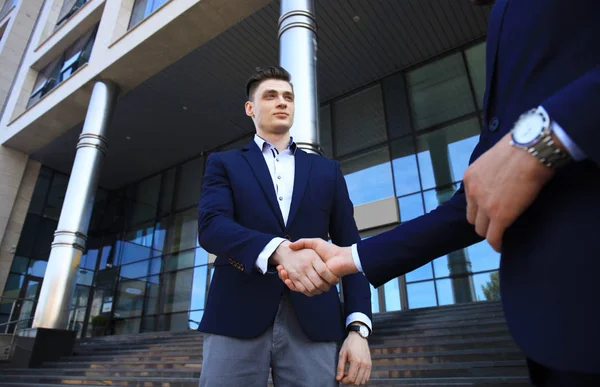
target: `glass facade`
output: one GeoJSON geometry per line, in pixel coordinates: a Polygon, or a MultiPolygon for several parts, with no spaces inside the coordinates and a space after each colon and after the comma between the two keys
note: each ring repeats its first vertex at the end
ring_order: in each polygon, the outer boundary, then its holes
{"type": "MultiPolygon", "coordinates": [[[[354,205],[360,205],[393,196],[398,202],[400,223],[430,211],[450,197],[457,189],[481,130],[481,102],[484,78],[484,43],[480,43],[406,72],[397,73],[355,92],[324,104],[320,112],[322,146],[327,156],[339,160],[354,205]]],[[[71,307],[70,326],[84,336],[170,330],[195,329],[201,319],[213,269],[208,254],[197,243],[197,203],[201,193],[205,156],[201,156],[113,192],[99,189],[95,198],[86,253],[82,257],[71,307]]],[[[377,289],[372,289],[373,312],[380,312],[492,299],[497,299],[497,272],[500,256],[483,242],[440,258],[377,289]]],[[[43,279],[54,233],[63,203],[69,177],[43,167],[40,173],[3,296],[32,298],[32,302],[19,304],[14,312],[26,318],[32,315],[43,279]]],[[[13,302],[6,300],[0,306],[0,321],[7,321],[13,302]]],[[[216,150],[242,146],[251,138],[246,136],[216,150]]],[[[365,238],[386,230],[382,229],[362,231],[365,238]]]]}

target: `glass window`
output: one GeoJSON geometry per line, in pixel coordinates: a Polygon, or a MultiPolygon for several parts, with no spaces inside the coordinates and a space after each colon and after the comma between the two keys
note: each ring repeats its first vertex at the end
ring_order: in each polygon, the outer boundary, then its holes
{"type": "Polygon", "coordinates": [[[18,0],[6,0],[0,11],[0,19],[1,19],[8,14],[8,13],[12,8],[12,7],[16,5],[18,0]]]}
{"type": "Polygon", "coordinates": [[[166,172],[162,175],[159,208],[159,217],[170,214],[172,209],[173,196],[175,185],[176,172],[176,168],[172,168],[166,172]]]}
{"type": "Polygon", "coordinates": [[[44,215],[47,217],[57,221],[59,220],[60,214],[66,193],[69,180],[68,176],[59,173],[55,173],[52,182],[48,196],[47,201],[45,208],[44,215]]]}
{"type": "Polygon", "coordinates": [[[448,256],[446,255],[443,256],[438,258],[433,261],[434,273],[436,278],[446,277],[450,276],[450,269],[449,267],[448,256]]]}
{"type": "Polygon", "coordinates": [[[160,274],[162,271],[163,259],[166,259],[162,257],[158,257],[151,260],[150,269],[150,275],[160,274]]]}
{"type": "Polygon", "coordinates": [[[158,8],[169,0],[136,0],[133,8],[132,15],[130,23],[129,28],[132,28],[158,8]]]}
{"type": "Polygon", "coordinates": [[[157,209],[161,180],[161,175],[157,175],[138,184],[137,183],[135,197],[132,204],[130,224],[137,224],[141,222],[156,218],[157,214],[157,209]]]}
{"type": "Polygon", "coordinates": [[[60,83],[65,80],[74,72],[89,60],[90,56],[96,36],[97,26],[91,29],[74,43],[64,52],[40,71],[27,106],[28,107],[38,101],[51,90],[60,83]]]}
{"type": "Polygon", "coordinates": [[[114,329],[115,335],[132,334],[139,333],[140,329],[141,321],[142,320],[139,316],[135,318],[123,319],[119,318],[115,318],[114,323],[114,329]]]}
{"type": "Polygon", "coordinates": [[[58,222],[54,220],[45,218],[41,218],[37,230],[36,234],[35,243],[33,247],[33,254],[31,257],[36,259],[47,260],[50,254],[51,246],[54,238],[54,234],[56,230],[58,222]]]}
{"type": "Polygon", "coordinates": [[[325,157],[329,158],[333,158],[332,139],[331,112],[331,108],[329,104],[324,106],[319,109],[319,132],[320,146],[322,147],[325,157]]]}
{"type": "Polygon", "coordinates": [[[380,312],[379,301],[379,291],[369,284],[371,292],[371,301],[372,313],[378,313],[380,312]]]}
{"type": "Polygon", "coordinates": [[[418,308],[435,306],[437,305],[435,288],[433,281],[429,281],[425,282],[422,282],[410,284],[407,285],[407,291],[409,307],[412,309],[418,308]]]}
{"type": "Polygon", "coordinates": [[[44,277],[48,262],[49,261],[43,260],[34,260],[32,259],[29,264],[28,270],[28,274],[38,277],[44,277]]]}
{"type": "Polygon", "coordinates": [[[67,20],[78,10],[88,1],[86,0],[65,0],[61,9],[57,23],[57,27],[63,23],[67,20]]]}
{"type": "Polygon", "coordinates": [[[364,154],[341,161],[340,166],[345,177],[346,182],[350,198],[355,206],[369,202],[389,197],[394,196],[394,192],[391,166],[389,156],[388,147],[386,146],[374,150],[364,154]]]}
{"type": "Polygon", "coordinates": [[[465,54],[468,68],[476,98],[478,107],[480,109],[482,108],[486,82],[486,43],[484,42],[466,50],[465,54]]]}
{"type": "Polygon", "coordinates": [[[160,284],[160,276],[157,275],[148,277],[145,297],[146,301],[144,312],[145,315],[152,315],[158,313],[159,304],[160,284]]]}
{"type": "MultiPolygon", "coordinates": [[[[77,271],[76,282],[79,285],[85,285],[85,287],[92,286],[93,281],[95,272],[92,270],[88,270],[81,268],[77,271]]],[[[85,302],[86,304],[87,302],[87,297],[85,302]]],[[[44,268],[45,270],[45,265],[44,268]]]]}
{"type": "Polygon", "coordinates": [[[176,210],[180,210],[188,208],[192,206],[197,206],[201,193],[202,180],[204,172],[204,156],[190,161],[180,167],[177,178],[176,210]]]}
{"type": "Polygon", "coordinates": [[[450,279],[444,279],[440,280],[437,280],[436,283],[437,292],[439,305],[446,305],[455,304],[454,299],[452,283],[450,279]]]}
{"type": "Polygon", "coordinates": [[[83,269],[84,268],[91,270],[95,270],[98,257],[102,245],[100,237],[91,237],[88,241],[86,247],[86,252],[82,255],[80,265],[83,269]]]}
{"type": "Polygon", "coordinates": [[[352,153],[383,142],[387,140],[387,135],[385,117],[382,97],[380,85],[379,84],[358,92],[335,103],[333,108],[335,149],[337,157],[352,153]]]}
{"type": "Polygon", "coordinates": [[[411,220],[420,216],[424,214],[423,207],[423,203],[421,193],[405,196],[398,199],[400,218],[401,222],[405,222],[411,220]]]}
{"type": "Polygon", "coordinates": [[[26,274],[28,270],[29,264],[29,258],[25,257],[18,256],[14,256],[14,257],[10,270],[13,273],[22,274],[26,274]]]}
{"type": "Polygon", "coordinates": [[[500,295],[499,272],[495,271],[497,272],[478,274],[473,276],[473,281],[478,302],[479,301],[489,301],[500,300],[501,296],[500,295]]]}
{"type": "Polygon", "coordinates": [[[475,111],[468,78],[466,70],[461,53],[456,53],[415,70],[407,74],[407,80],[409,93],[412,104],[412,115],[417,129],[424,129],[443,122],[471,113],[475,111]]]}
{"type": "Polygon", "coordinates": [[[168,252],[176,252],[191,249],[197,247],[197,218],[198,214],[196,208],[192,208],[192,209],[175,215],[173,219],[172,226],[169,227],[168,238],[168,252]]]}
{"type": "Polygon", "coordinates": [[[425,210],[427,213],[435,209],[440,205],[444,203],[451,198],[458,189],[458,183],[444,188],[429,190],[423,193],[425,205],[425,210]]]}
{"type": "Polygon", "coordinates": [[[405,277],[407,282],[411,282],[425,280],[433,278],[433,273],[431,263],[427,263],[422,266],[406,274],[405,277]]]}
{"type": "Polygon", "coordinates": [[[161,320],[163,320],[164,331],[182,331],[190,329],[190,315],[187,311],[182,313],[177,313],[169,314],[161,316],[161,320]]]}
{"type": "Polygon", "coordinates": [[[16,255],[21,256],[29,257],[33,256],[33,251],[38,228],[42,218],[39,216],[29,213],[25,216],[25,221],[19,238],[19,242],[16,249],[16,255]]]}
{"type": "Polygon", "coordinates": [[[166,297],[165,308],[164,310],[166,313],[196,309],[203,309],[205,300],[207,272],[207,266],[201,266],[193,269],[183,270],[166,274],[165,291],[166,297]]]}
{"type": "Polygon", "coordinates": [[[44,167],[43,166],[40,170],[30,204],[28,211],[28,213],[33,213],[39,215],[43,215],[46,198],[52,179],[52,171],[44,167]]]}
{"type": "Polygon", "coordinates": [[[141,315],[144,302],[144,297],[146,289],[146,279],[137,279],[133,280],[123,280],[119,282],[116,294],[115,317],[122,318],[137,316],[141,315]]]}
{"type": "Polygon", "coordinates": [[[480,133],[480,124],[476,117],[418,137],[418,157],[423,189],[428,189],[462,180],[474,148],[478,141],[480,133]]]}
{"type": "Polygon", "coordinates": [[[472,267],[472,272],[476,272],[494,270],[499,268],[501,255],[495,251],[493,249],[486,240],[485,240],[466,248],[472,267]]]}
{"type": "Polygon", "coordinates": [[[140,225],[129,231],[125,235],[122,241],[116,242],[119,246],[119,255],[120,257],[119,264],[123,265],[129,263],[147,259],[154,256],[152,246],[152,240],[154,232],[154,222],[140,225]]]}
{"type": "Polygon", "coordinates": [[[393,141],[391,144],[392,162],[395,186],[397,196],[401,196],[412,193],[417,192],[421,189],[420,184],[415,145],[412,137],[408,137],[400,140],[393,141]]]}
{"type": "Polygon", "coordinates": [[[199,310],[197,311],[191,311],[189,314],[189,327],[192,329],[197,329],[201,320],[202,320],[204,310],[199,310]]]}
{"type": "Polygon", "coordinates": [[[130,279],[144,277],[148,275],[148,268],[149,262],[150,261],[146,260],[126,265],[122,265],[120,274],[121,278],[130,279]]]}
{"type": "Polygon", "coordinates": [[[395,311],[401,309],[401,303],[399,285],[398,279],[396,278],[384,284],[384,289],[385,305],[386,311],[395,311]]]}

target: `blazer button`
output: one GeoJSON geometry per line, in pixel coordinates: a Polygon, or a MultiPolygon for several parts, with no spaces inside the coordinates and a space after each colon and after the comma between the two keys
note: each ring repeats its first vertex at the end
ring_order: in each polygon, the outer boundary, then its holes
{"type": "Polygon", "coordinates": [[[287,234],[283,237],[286,239],[291,241],[291,236],[287,234]]]}
{"type": "Polygon", "coordinates": [[[495,132],[499,128],[500,124],[500,120],[496,117],[494,117],[490,119],[488,127],[491,132],[495,132]]]}

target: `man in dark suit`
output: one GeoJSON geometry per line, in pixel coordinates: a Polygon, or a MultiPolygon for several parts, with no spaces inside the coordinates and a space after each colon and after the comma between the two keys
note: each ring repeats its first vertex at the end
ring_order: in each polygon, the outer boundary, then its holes
{"type": "MultiPolygon", "coordinates": [[[[600,24],[597,19],[600,14],[600,0],[497,0],[490,15],[487,43],[487,82],[484,102],[485,124],[460,188],[450,200],[424,216],[405,223],[390,231],[345,248],[338,248],[321,240],[300,241],[291,248],[313,247],[326,262],[329,268],[339,276],[361,270],[373,285],[378,286],[454,250],[464,248],[485,238],[496,251],[501,251],[500,280],[502,299],[508,326],[516,342],[527,356],[532,381],[539,386],[600,386],[600,320],[596,311],[600,308],[600,300],[595,282],[600,271],[600,167],[600,24]]],[[[295,281],[288,279],[283,269],[282,277],[292,289],[295,281]]]]}
{"type": "Polygon", "coordinates": [[[205,310],[199,329],[207,334],[204,343],[200,386],[266,386],[271,367],[275,386],[336,386],[339,380],[346,384],[364,384],[370,377],[371,361],[367,338],[371,330],[371,304],[369,284],[362,274],[351,275],[343,279],[344,311],[335,286],[338,281],[313,250],[293,251],[289,248],[290,241],[305,237],[331,238],[337,244],[348,246],[360,240],[344,178],[337,162],[305,152],[297,147],[289,133],[294,118],[294,95],[289,73],[279,66],[257,71],[247,83],[246,114],[253,119],[257,135],[242,149],[212,154],[208,157],[199,207],[199,241],[201,246],[217,256],[205,310]],[[279,279],[275,267],[279,264],[285,265],[301,290],[311,297],[298,293],[291,293],[279,279]],[[340,352],[336,376],[337,342],[345,338],[340,352]]]}

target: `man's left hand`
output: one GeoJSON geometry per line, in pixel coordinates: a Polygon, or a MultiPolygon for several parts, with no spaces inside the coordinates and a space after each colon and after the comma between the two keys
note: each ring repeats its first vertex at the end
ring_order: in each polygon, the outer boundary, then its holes
{"type": "Polygon", "coordinates": [[[465,173],[463,181],[467,200],[467,221],[475,227],[477,234],[485,238],[496,251],[501,252],[502,240],[505,231],[534,201],[542,189],[554,176],[554,170],[541,164],[535,157],[523,150],[513,147],[510,143],[510,132],[490,149],[469,166],[465,173]]]}
{"type": "Polygon", "coordinates": [[[364,385],[370,378],[372,365],[370,352],[367,340],[359,335],[357,332],[350,332],[343,344],[339,354],[338,365],[336,379],[342,383],[348,385],[364,385]],[[350,365],[346,373],[346,364],[350,365]]]}

